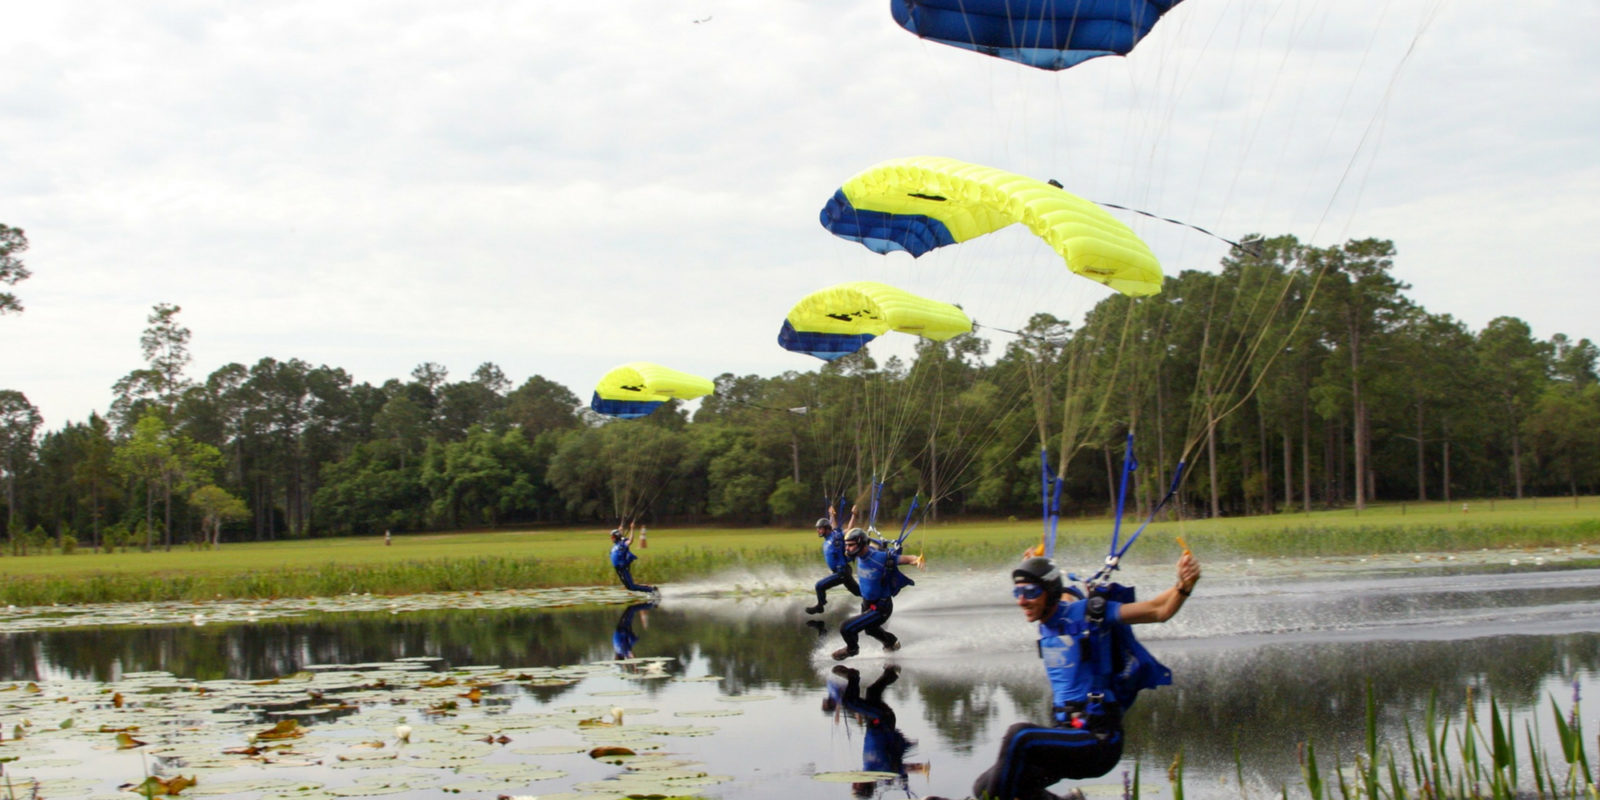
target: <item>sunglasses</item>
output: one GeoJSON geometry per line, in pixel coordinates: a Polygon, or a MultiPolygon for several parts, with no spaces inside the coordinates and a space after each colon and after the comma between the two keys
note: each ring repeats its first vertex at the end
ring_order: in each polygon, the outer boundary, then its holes
{"type": "Polygon", "coordinates": [[[1032,600],[1039,598],[1045,593],[1045,589],[1042,585],[1029,583],[1015,585],[1013,589],[1013,594],[1014,598],[1032,600]]]}

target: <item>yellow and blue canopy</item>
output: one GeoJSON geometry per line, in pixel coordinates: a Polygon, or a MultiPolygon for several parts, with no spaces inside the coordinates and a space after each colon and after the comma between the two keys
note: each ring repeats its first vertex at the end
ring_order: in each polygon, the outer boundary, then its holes
{"type": "Polygon", "coordinates": [[[827,287],[804,297],[789,311],[778,337],[779,344],[786,349],[831,361],[858,350],[875,337],[892,330],[941,341],[973,329],[973,321],[959,308],[950,304],[923,298],[892,286],[871,281],[858,281],[827,287]]]}
{"type": "Polygon", "coordinates": [[[631,362],[612,369],[603,376],[595,387],[590,406],[596,412],[610,416],[631,419],[647,416],[663,403],[673,399],[690,399],[713,393],[715,388],[711,380],[648,362],[631,362]]]}
{"type": "Polygon", "coordinates": [[[1160,264],[1148,246],[1128,227],[1094,203],[1047,182],[993,168],[942,157],[915,157],[885,161],[849,179],[821,211],[821,224],[837,236],[860,243],[875,252],[905,251],[916,257],[939,247],[960,243],[1019,222],[1024,225],[1060,255],[1070,271],[1132,297],[1159,293],[1163,280],[1160,264]]]}

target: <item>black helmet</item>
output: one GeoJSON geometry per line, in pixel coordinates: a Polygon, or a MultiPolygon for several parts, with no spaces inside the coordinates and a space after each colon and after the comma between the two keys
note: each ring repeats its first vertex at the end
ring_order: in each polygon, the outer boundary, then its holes
{"type": "Polygon", "coordinates": [[[857,543],[864,545],[867,543],[867,534],[862,528],[853,528],[846,533],[844,539],[846,544],[857,543]]]}
{"type": "Polygon", "coordinates": [[[619,541],[622,537],[622,532],[618,529],[614,529],[610,534],[611,539],[614,541],[619,541]]]}
{"type": "Polygon", "coordinates": [[[1013,580],[1041,585],[1052,598],[1059,598],[1064,588],[1061,571],[1051,559],[1037,556],[1025,559],[1012,573],[1013,580]]]}
{"type": "Polygon", "coordinates": [[[830,529],[833,527],[827,518],[820,518],[816,521],[815,526],[818,529],[830,529]]]}

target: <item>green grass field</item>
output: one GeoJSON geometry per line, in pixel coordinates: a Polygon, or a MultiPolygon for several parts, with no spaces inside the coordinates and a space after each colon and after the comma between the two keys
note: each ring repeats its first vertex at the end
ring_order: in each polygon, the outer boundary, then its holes
{"type": "MultiPolygon", "coordinates": [[[[176,548],[170,552],[82,553],[0,558],[0,602],[21,605],[241,597],[327,596],[358,591],[385,594],[603,584],[615,581],[605,557],[610,543],[603,528],[400,535],[385,547],[382,536],[229,544],[216,551],[176,548]]],[[[1577,499],[1480,500],[1463,503],[1392,504],[1367,509],[1159,523],[1151,525],[1138,544],[1139,558],[1176,558],[1178,535],[1203,556],[1297,556],[1460,551],[1493,548],[1600,545],[1600,496],[1577,499]]],[[[651,531],[634,574],[644,582],[671,581],[704,576],[735,566],[770,565],[807,569],[820,563],[815,532],[808,529],[661,529],[651,531]]],[[[921,525],[909,541],[909,551],[926,553],[931,566],[1005,563],[1040,538],[1040,521],[943,521],[921,525]]],[[[1105,546],[1111,525],[1103,519],[1062,520],[1059,534],[1062,550],[1093,552],[1105,546]]],[[[1124,539],[1138,525],[1125,520],[1124,539]]]]}

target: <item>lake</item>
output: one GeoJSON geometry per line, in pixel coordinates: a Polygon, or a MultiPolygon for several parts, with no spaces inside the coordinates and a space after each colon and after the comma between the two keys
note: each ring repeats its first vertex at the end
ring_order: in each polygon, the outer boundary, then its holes
{"type": "MultiPolygon", "coordinates": [[[[621,591],[533,592],[320,601],[12,610],[0,616],[0,756],[13,786],[41,780],[45,797],[112,797],[149,776],[196,778],[182,797],[623,797],[631,793],[733,798],[966,796],[973,778],[993,761],[1002,732],[1015,721],[1045,719],[1049,698],[1032,631],[1011,601],[1008,570],[928,570],[899,597],[890,627],[905,645],[890,658],[869,638],[844,672],[829,657],[850,607],[839,592],[821,619],[804,615],[810,594],[792,591],[820,576],[752,573],[664,588],[659,604],[627,604],[621,591]],[[619,628],[632,633],[632,659],[617,660],[619,628]]],[[[1183,752],[1186,796],[1197,798],[1303,796],[1296,744],[1310,740],[1327,767],[1363,751],[1368,691],[1377,701],[1380,737],[1404,751],[1406,725],[1420,731],[1430,696],[1457,722],[1469,701],[1486,710],[1488,698],[1540,728],[1548,744],[1551,697],[1565,713],[1580,695],[1586,732],[1597,729],[1591,709],[1600,677],[1600,568],[1557,551],[1444,556],[1207,562],[1205,578],[1182,613],[1166,625],[1139,626],[1141,641],[1174,672],[1173,685],[1143,693],[1126,720],[1128,746],[1121,768],[1082,787],[1090,797],[1121,796],[1125,771],[1139,763],[1143,797],[1171,796],[1166,767],[1183,752]]],[[[1120,579],[1155,591],[1171,584],[1171,565],[1129,565],[1120,579]]]]}

